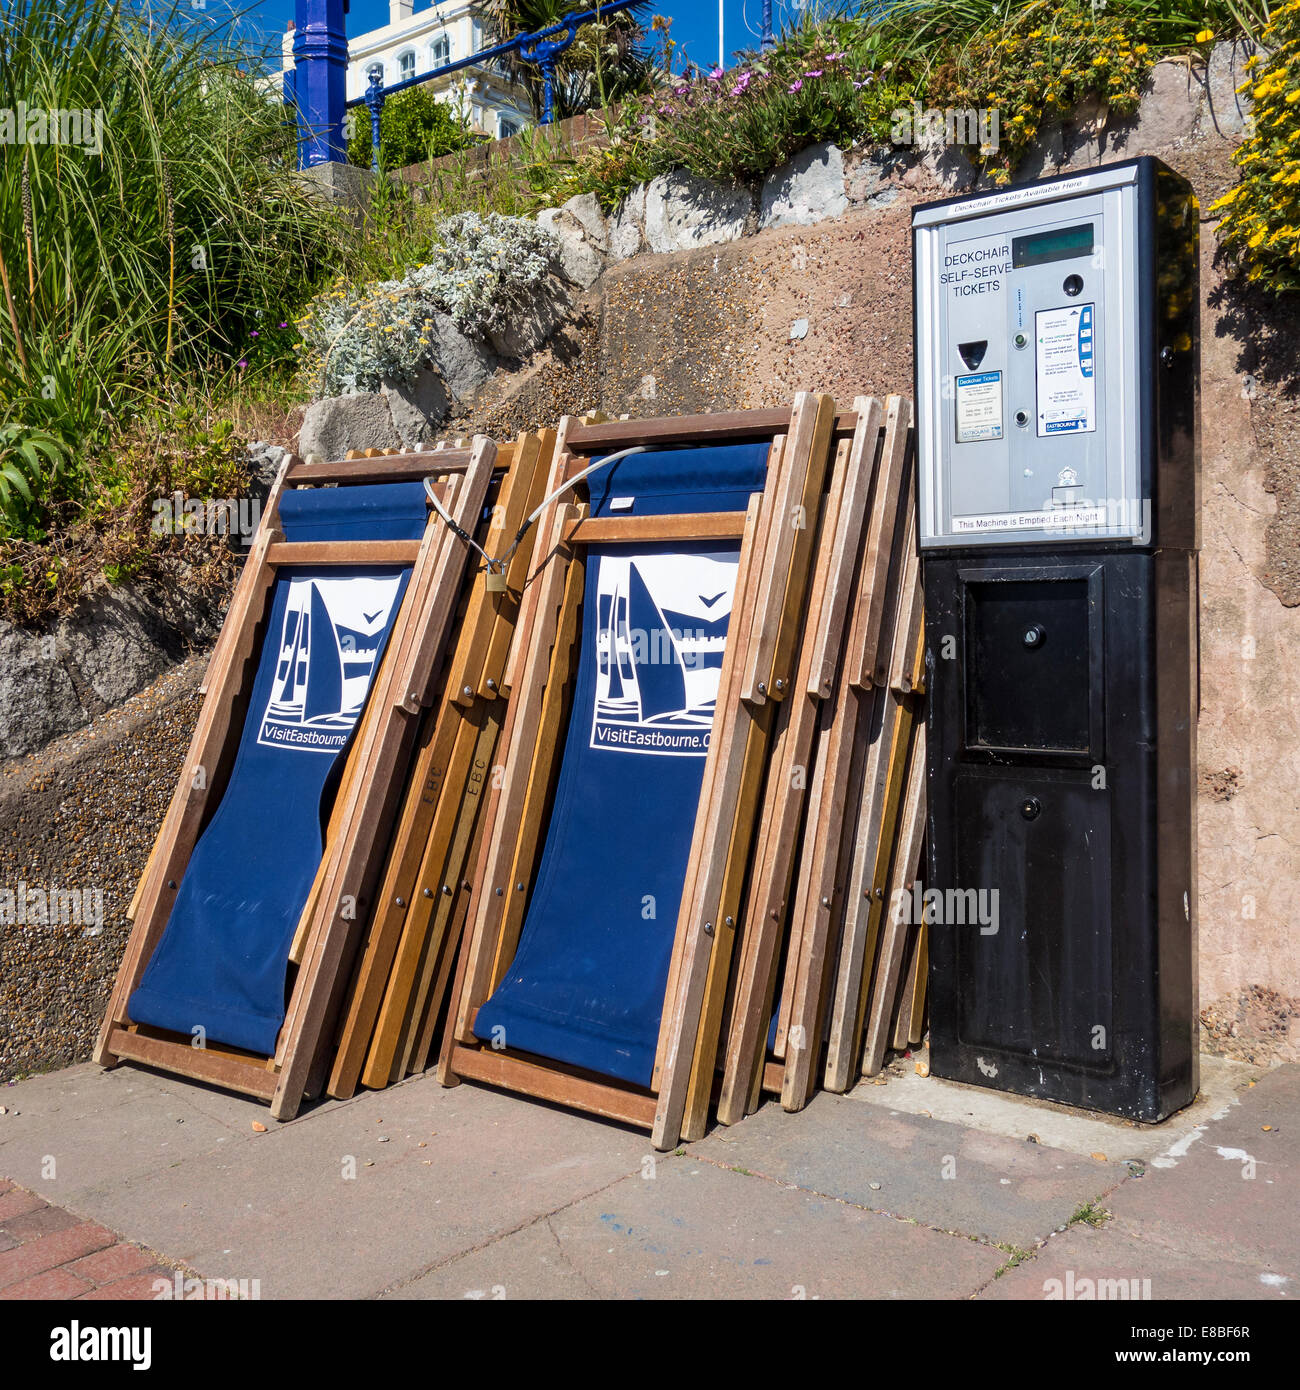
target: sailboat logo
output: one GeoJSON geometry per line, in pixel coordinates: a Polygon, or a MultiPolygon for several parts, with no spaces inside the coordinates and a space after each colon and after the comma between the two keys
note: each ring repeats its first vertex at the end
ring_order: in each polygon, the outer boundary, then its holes
{"type": "Polygon", "coordinates": [[[258,744],[333,754],[344,747],[362,710],[400,585],[400,575],[386,578],[356,577],[335,579],[301,578],[291,580],[282,628],[275,676],[258,735],[258,744]]]}
{"type": "Polygon", "coordinates": [[[700,554],[602,555],[597,563],[596,684],[591,747],[668,756],[702,756],[707,754],[738,564],[734,553],[700,554]]]}

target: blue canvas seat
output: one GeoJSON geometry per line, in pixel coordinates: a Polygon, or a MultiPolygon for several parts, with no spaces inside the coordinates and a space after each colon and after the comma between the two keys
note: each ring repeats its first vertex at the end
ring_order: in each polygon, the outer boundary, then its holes
{"type": "MultiPolygon", "coordinates": [[[[163,934],[128,1005],[133,1021],[270,1055],[285,1017],[289,949],[322,858],[325,826],[344,763],[406,590],[409,566],[305,567],[281,571],[275,583],[249,706],[228,785],[191,855],[163,934]]],[[[279,500],[279,525],[287,542],[420,540],[428,517],[422,483],[404,483],[286,491],[279,500]]]]}
{"type": "MultiPolygon", "coordinates": [[[[477,1012],[473,1032],[483,1041],[573,1065],[643,1087],[650,1084],[736,578],[739,542],[677,541],[651,544],[592,544],[587,550],[576,684],[558,781],[536,881],[513,961],[495,992],[477,1012]]],[[[767,478],[769,443],[642,452],[591,475],[591,517],[742,512],[767,478]]]]}

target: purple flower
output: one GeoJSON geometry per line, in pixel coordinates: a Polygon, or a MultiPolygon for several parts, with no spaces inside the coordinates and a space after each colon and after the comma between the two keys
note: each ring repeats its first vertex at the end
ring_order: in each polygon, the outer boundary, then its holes
{"type": "Polygon", "coordinates": [[[731,95],[736,96],[743,95],[750,85],[752,80],[752,72],[746,70],[731,89],[731,95]]]}
{"type": "Polygon", "coordinates": [[[248,364],[247,359],[241,359],[237,364],[238,368],[242,369],[247,367],[248,364]]]}
{"type": "Polygon", "coordinates": [[[288,322],[283,321],[278,324],[279,328],[283,329],[288,327],[288,322]]]}
{"type": "Polygon", "coordinates": [[[720,81],[724,74],[722,67],[716,67],[708,73],[708,77],[710,81],[716,82],[720,81]]]}
{"type": "Polygon", "coordinates": [[[825,61],[829,63],[841,61],[848,55],[844,52],[834,52],[826,55],[825,61]]]}
{"type": "Polygon", "coordinates": [[[251,337],[255,338],[259,337],[259,330],[251,330],[251,337]]]}
{"type": "Polygon", "coordinates": [[[689,94],[689,86],[683,85],[674,89],[674,94],[679,97],[683,97],[689,94]]]}
{"type": "Polygon", "coordinates": [[[814,70],[810,70],[805,73],[806,77],[811,79],[820,78],[824,73],[822,69],[818,69],[814,70]]]}
{"type": "Polygon", "coordinates": [[[797,79],[788,87],[788,92],[791,94],[795,94],[802,90],[803,84],[802,79],[797,79]]]}

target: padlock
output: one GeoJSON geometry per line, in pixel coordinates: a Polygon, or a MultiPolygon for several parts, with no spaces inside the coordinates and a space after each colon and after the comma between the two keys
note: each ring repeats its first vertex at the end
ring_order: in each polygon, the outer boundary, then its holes
{"type": "Polygon", "coordinates": [[[486,572],[486,593],[504,593],[507,587],[505,569],[489,562],[486,572]]]}

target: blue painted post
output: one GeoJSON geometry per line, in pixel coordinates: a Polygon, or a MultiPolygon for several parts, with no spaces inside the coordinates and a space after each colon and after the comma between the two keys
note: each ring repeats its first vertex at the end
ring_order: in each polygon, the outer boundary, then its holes
{"type": "Polygon", "coordinates": [[[772,0],[763,0],[762,13],[762,25],[761,50],[765,51],[775,46],[775,41],[772,26],[773,17],[772,10],[772,0]]]}
{"type": "Polygon", "coordinates": [[[381,117],[385,98],[382,75],[376,71],[371,73],[367,90],[364,99],[370,113],[372,144],[372,170],[377,176],[380,172],[381,132],[381,117]]]}
{"type": "Polygon", "coordinates": [[[329,162],[346,162],[347,156],[343,127],[346,103],[347,38],[345,28],[346,0],[296,0],[296,24],[292,51],[296,68],[294,86],[300,125],[298,165],[302,169],[329,162]]]}

